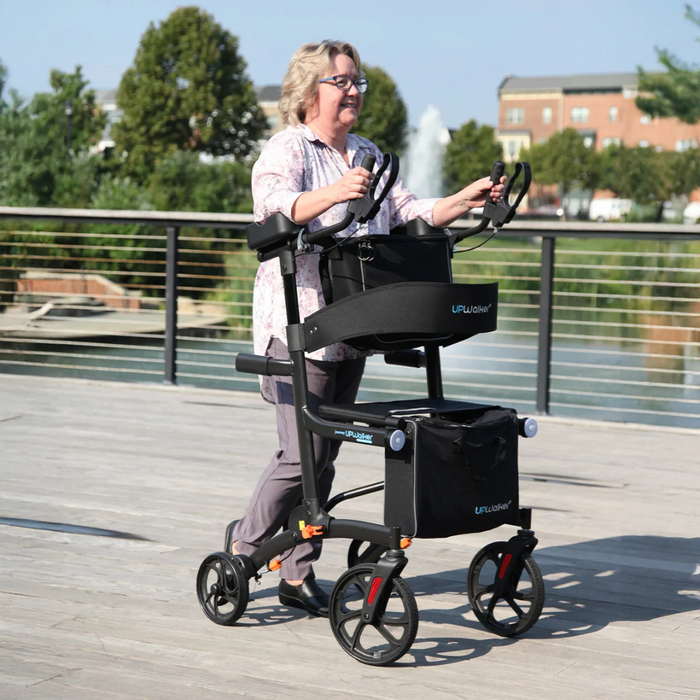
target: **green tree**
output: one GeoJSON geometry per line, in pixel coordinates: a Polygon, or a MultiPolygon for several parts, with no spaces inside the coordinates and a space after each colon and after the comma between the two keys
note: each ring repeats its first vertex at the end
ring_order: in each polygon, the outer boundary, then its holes
{"type": "Polygon", "coordinates": [[[495,161],[502,158],[502,147],[495,137],[495,130],[492,126],[483,125],[479,126],[475,120],[471,120],[461,126],[446,147],[443,163],[443,173],[447,192],[456,192],[466,184],[489,174],[495,161]]]}
{"type": "Polygon", "coordinates": [[[97,143],[104,127],[105,117],[95,105],[94,92],[88,89],[79,65],[73,73],[65,73],[55,70],[50,73],[51,93],[38,93],[27,105],[14,92],[11,103],[0,113],[0,202],[8,205],[45,206],[53,205],[86,206],[92,194],[92,190],[85,191],[86,169],[97,175],[98,162],[89,162],[89,148],[97,143]],[[71,125],[71,154],[67,142],[68,123],[67,104],[70,100],[72,106],[71,125]],[[77,170],[83,184],[76,188],[70,181],[74,179],[77,170]]]}
{"type": "MultiPolygon", "coordinates": [[[[636,101],[637,108],[652,116],[665,117],[676,117],[682,121],[691,124],[697,123],[700,119],[700,71],[695,70],[665,49],[656,49],[659,61],[666,71],[662,73],[648,73],[638,67],[638,88],[641,93],[636,101]]],[[[691,5],[686,5],[686,17],[695,24],[700,26],[700,13],[692,9],[691,5]]]]}
{"type": "Polygon", "coordinates": [[[0,59],[0,114],[7,105],[4,101],[3,95],[4,87],[6,82],[7,76],[7,69],[4,65],[0,59]]]}
{"type": "Polygon", "coordinates": [[[601,152],[601,172],[600,187],[614,191],[616,196],[633,200],[639,204],[653,204],[655,208],[655,218],[657,222],[662,220],[664,202],[675,196],[687,194],[700,185],[700,179],[697,152],[689,151],[684,153],[668,152],[658,152],[654,149],[638,147],[612,146],[601,152]]]}
{"type": "MultiPolygon", "coordinates": [[[[161,162],[157,167],[150,181],[149,194],[157,210],[238,213],[252,212],[253,204],[250,185],[251,175],[250,168],[239,162],[216,160],[211,163],[202,162],[197,153],[178,151],[161,162]]],[[[194,229],[183,229],[183,236],[188,236],[187,253],[180,258],[179,269],[182,275],[190,275],[202,287],[237,285],[238,274],[233,273],[240,256],[230,256],[230,239],[240,237],[240,232],[223,229],[198,228],[194,229]],[[227,273],[227,265],[232,269],[227,273]]],[[[220,301],[233,302],[231,297],[225,294],[212,297],[220,301]]],[[[252,272],[253,278],[257,265],[253,264],[245,272],[252,272]]],[[[202,293],[189,290],[188,295],[202,293]]]]}
{"type": "Polygon", "coordinates": [[[380,67],[363,66],[363,70],[368,81],[368,88],[363,98],[363,103],[360,115],[353,131],[375,143],[382,152],[390,152],[401,155],[406,145],[408,128],[407,109],[405,104],[393,79],[380,67]]]}
{"type": "Polygon", "coordinates": [[[599,159],[594,148],[586,146],[582,137],[576,130],[569,128],[555,134],[542,144],[533,144],[530,149],[521,151],[519,159],[531,163],[534,183],[541,185],[558,185],[560,198],[564,199],[569,192],[575,188],[592,189],[598,186],[599,170],[599,159]]]}
{"type": "Polygon", "coordinates": [[[229,155],[240,159],[251,153],[267,127],[264,115],[258,105],[252,83],[246,75],[246,63],[239,54],[237,38],[214,21],[213,17],[196,7],[180,7],[156,28],[152,22],[142,38],[133,64],[124,74],[119,87],[117,101],[124,114],[122,121],[113,128],[117,153],[125,153],[125,172],[145,182],[160,161],[178,150],[188,150],[216,155],[229,155]]]}
{"type": "Polygon", "coordinates": [[[249,167],[241,163],[221,160],[210,163],[202,163],[197,153],[178,151],[161,162],[157,167],[150,181],[149,192],[156,209],[168,211],[180,210],[206,212],[243,213],[252,212],[251,171],[249,167]]]}

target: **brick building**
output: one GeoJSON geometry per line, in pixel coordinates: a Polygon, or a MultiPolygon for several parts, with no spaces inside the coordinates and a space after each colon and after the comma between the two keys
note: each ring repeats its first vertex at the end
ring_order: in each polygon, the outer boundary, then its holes
{"type": "Polygon", "coordinates": [[[545,141],[553,134],[566,128],[574,128],[580,132],[588,144],[600,150],[613,143],[621,143],[630,147],[640,146],[679,151],[699,146],[700,138],[700,125],[687,125],[674,118],[650,118],[636,107],[637,73],[617,73],[611,74],[524,78],[512,76],[505,77],[499,88],[498,140],[502,143],[506,161],[516,160],[520,148],[545,141]]]}

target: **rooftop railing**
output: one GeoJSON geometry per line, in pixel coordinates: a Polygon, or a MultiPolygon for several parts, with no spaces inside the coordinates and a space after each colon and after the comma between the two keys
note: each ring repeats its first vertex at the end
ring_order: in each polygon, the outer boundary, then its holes
{"type": "MultiPolygon", "coordinates": [[[[499,330],[480,336],[443,351],[443,377],[447,396],[489,401],[556,415],[700,427],[700,226],[515,221],[485,245],[471,251],[491,234],[462,242],[453,262],[454,278],[461,282],[499,281],[499,330]]],[[[0,208],[0,216],[11,229],[0,232],[0,372],[52,374],[93,378],[176,382],[208,387],[257,389],[257,380],[234,372],[234,355],[252,344],[252,295],[257,259],[246,247],[244,229],[253,216],[170,212],[0,208]]],[[[360,397],[377,400],[425,394],[425,379],[415,370],[385,365],[379,356],[369,359],[360,397]]],[[[453,230],[470,223],[457,222],[453,230]]]]}

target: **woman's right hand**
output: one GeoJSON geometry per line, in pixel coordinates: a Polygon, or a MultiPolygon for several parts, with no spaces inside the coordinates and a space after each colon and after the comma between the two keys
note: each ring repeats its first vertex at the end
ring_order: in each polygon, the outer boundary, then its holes
{"type": "Polygon", "coordinates": [[[293,204],[291,210],[292,218],[295,223],[304,225],[324,213],[337,204],[361,198],[367,193],[374,175],[362,167],[356,167],[345,173],[337,182],[318,189],[301,194],[293,204]]]}
{"type": "Polygon", "coordinates": [[[337,182],[330,186],[333,199],[336,204],[362,198],[368,191],[374,176],[370,171],[358,166],[345,173],[337,182]]]}

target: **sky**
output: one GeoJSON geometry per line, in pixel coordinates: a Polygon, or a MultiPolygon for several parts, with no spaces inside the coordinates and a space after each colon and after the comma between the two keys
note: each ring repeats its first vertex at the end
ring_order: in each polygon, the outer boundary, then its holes
{"type": "MultiPolygon", "coordinates": [[[[542,0],[497,0],[493,2],[466,0],[355,0],[348,2],[308,0],[202,0],[196,4],[214,16],[215,20],[239,38],[239,48],[248,65],[248,75],[256,85],[280,84],[292,53],[303,43],[335,38],[355,44],[364,63],[381,66],[396,82],[409,111],[409,122],[416,125],[430,104],[438,109],[445,125],[454,129],[472,118],[481,123],[496,125],[499,85],[508,74],[526,77],[636,71],[638,65],[649,71],[659,68],[655,47],[666,48],[688,63],[700,63],[700,29],[684,17],[686,3],[675,0],[589,0],[585,2],[542,0]]],[[[70,71],[80,64],[92,88],[117,88],[124,70],[132,63],[140,38],[150,22],[159,23],[183,3],[161,0],[0,0],[0,59],[9,70],[8,87],[17,89],[24,98],[49,89],[48,78],[51,68],[70,71]]]]}

